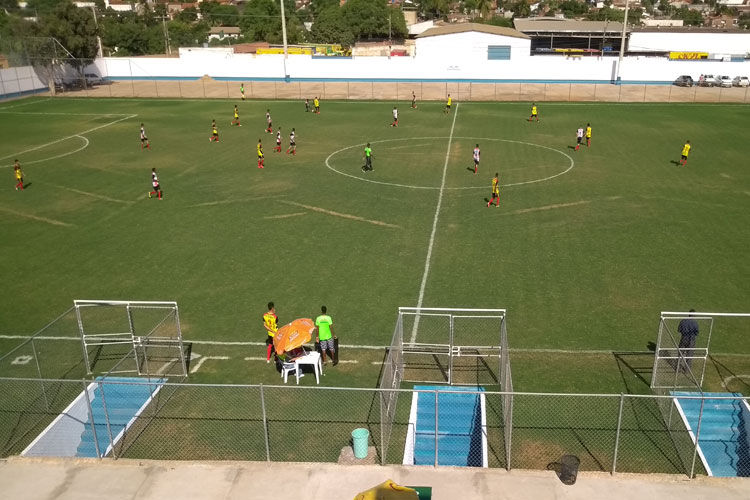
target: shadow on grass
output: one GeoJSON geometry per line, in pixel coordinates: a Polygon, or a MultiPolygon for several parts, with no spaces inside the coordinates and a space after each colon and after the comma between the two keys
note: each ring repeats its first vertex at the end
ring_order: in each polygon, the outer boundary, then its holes
{"type": "Polygon", "coordinates": [[[730,380],[738,384],[738,388],[731,391],[732,392],[740,392],[743,394],[750,394],[750,378],[746,375],[738,375],[723,363],[719,361],[711,355],[707,358],[712,362],[713,366],[717,373],[721,381],[721,385],[725,390],[729,391],[729,382],[730,380]]]}

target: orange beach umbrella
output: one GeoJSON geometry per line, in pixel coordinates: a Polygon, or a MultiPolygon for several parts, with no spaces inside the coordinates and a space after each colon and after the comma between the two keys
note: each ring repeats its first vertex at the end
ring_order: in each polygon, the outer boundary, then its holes
{"type": "Polygon", "coordinates": [[[309,318],[301,318],[295,320],[279,329],[274,336],[273,344],[275,349],[278,354],[282,354],[310,342],[312,338],[312,332],[315,327],[313,320],[309,318]]]}

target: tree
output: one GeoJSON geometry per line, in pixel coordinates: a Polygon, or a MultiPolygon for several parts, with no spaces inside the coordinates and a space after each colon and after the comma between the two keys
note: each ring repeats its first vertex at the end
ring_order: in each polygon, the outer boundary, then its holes
{"type": "Polygon", "coordinates": [[[199,46],[206,41],[209,29],[208,25],[203,22],[191,24],[176,20],[168,22],[168,31],[171,44],[177,47],[184,47],[199,46]]]}
{"type": "Polygon", "coordinates": [[[581,16],[588,13],[589,9],[588,4],[574,0],[567,0],[562,2],[559,7],[567,19],[581,16]]]}
{"type": "Polygon", "coordinates": [[[29,0],[27,4],[27,8],[33,11],[36,11],[38,15],[50,14],[56,10],[58,6],[70,3],[69,0],[29,0]]]}
{"type": "Polygon", "coordinates": [[[515,17],[529,17],[531,12],[530,6],[526,0],[516,0],[512,5],[512,10],[515,17]]]}
{"type": "Polygon", "coordinates": [[[683,7],[676,12],[672,17],[674,19],[682,19],[685,25],[692,25],[699,26],[703,24],[703,18],[701,13],[697,11],[683,7]]]}
{"type": "Polygon", "coordinates": [[[248,40],[274,42],[281,39],[281,29],[280,8],[278,2],[271,0],[252,0],[247,2],[243,11],[243,16],[239,22],[242,33],[248,40]]]}
{"type": "Polygon", "coordinates": [[[198,13],[197,9],[193,7],[189,7],[181,11],[177,14],[176,19],[182,22],[188,23],[196,21],[198,17],[198,13]]]}
{"type": "Polygon", "coordinates": [[[90,9],[81,9],[68,2],[60,4],[53,12],[40,17],[40,26],[42,35],[56,38],[75,58],[93,59],[97,53],[97,36],[98,32],[93,15],[90,9]]]}
{"type": "Polygon", "coordinates": [[[313,41],[321,43],[336,43],[346,47],[352,46],[355,40],[355,36],[351,28],[347,23],[341,9],[336,5],[320,11],[311,29],[311,34],[313,41]]]}
{"type": "Polygon", "coordinates": [[[387,39],[390,35],[394,38],[401,38],[405,36],[407,31],[403,13],[398,9],[389,8],[385,0],[349,0],[341,9],[345,19],[356,39],[363,39],[374,38],[387,39]],[[389,29],[389,18],[390,20],[390,32],[389,29]]]}

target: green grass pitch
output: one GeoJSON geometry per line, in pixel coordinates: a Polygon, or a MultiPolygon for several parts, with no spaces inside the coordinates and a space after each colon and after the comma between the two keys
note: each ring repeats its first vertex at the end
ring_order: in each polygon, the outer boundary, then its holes
{"type": "MultiPolygon", "coordinates": [[[[0,104],[0,164],[6,183],[0,193],[0,263],[5,299],[0,307],[0,335],[30,334],[80,298],[178,301],[185,339],[208,341],[264,341],[261,319],[267,301],[275,301],[282,324],[302,315],[313,317],[327,304],[342,344],[387,346],[392,334],[398,306],[416,306],[437,208],[440,204],[423,299],[425,307],[506,307],[511,348],[640,352],[656,337],[660,310],[745,311],[750,293],[750,262],[747,258],[750,187],[744,106],[653,104],[539,104],[541,122],[528,123],[530,103],[456,103],[452,115],[443,114],[443,103],[420,102],[416,111],[405,102],[322,102],[322,114],[305,113],[303,102],[55,99],[34,98],[0,104]],[[274,153],[275,135],[264,133],[266,108],[282,131],[282,154],[274,153]],[[486,208],[493,173],[501,174],[501,207],[486,208]],[[575,130],[591,122],[593,145],[575,152],[575,130]],[[160,176],[164,200],[147,199],[153,167],[160,176]],[[16,193],[11,165],[19,158],[28,188],[16,193]],[[373,143],[374,171],[361,172],[364,143],[373,143]],[[694,145],[687,166],[676,165],[685,139],[694,145]],[[266,169],[256,169],[255,144],[263,139],[266,169]],[[143,122],[153,149],[141,152],[138,127],[143,122]],[[483,153],[478,175],[473,174],[472,149],[478,142],[483,153]],[[297,156],[285,155],[292,126],[297,130],[297,156]],[[229,127],[234,103],[239,105],[242,127],[229,127]],[[209,143],[211,119],[218,121],[220,143],[209,143]],[[392,105],[399,105],[400,126],[390,127],[392,105]]],[[[613,355],[540,351],[514,354],[515,390],[618,392],[633,383],[613,355]]],[[[206,362],[190,379],[199,382],[276,383],[279,377],[262,362],[243,359],[266,355],[262,346],[195,345],[199,354],[231,358],[206,362]]],[[[361,361],[328,370],[323,384],[374,387],[383,352],[351,349],[341,357],[361,361]]],[[[712,352],[747,354],[746,327],[713,336],[712,352]]],[[[726,359],[731,373],[750,373],[743,358],[726,359]]],[[[723,377],[718,367],[710,377],[718,385],[723,377]]],[[[18,340],[5,340],[0,345],[4,353],[18,340]]],[[[647,383],[627,390],[647,393],[647,383]]]]}

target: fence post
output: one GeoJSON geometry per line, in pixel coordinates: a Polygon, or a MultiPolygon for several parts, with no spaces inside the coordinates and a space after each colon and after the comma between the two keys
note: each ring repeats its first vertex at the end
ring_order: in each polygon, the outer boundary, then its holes
{"type": "Polygon", "coordinates": [[[31,340],[32,351],[40,381],[41,387],[46,409],[50,411],[50,408],[46,393],[45,387],[39,363],[38,358],[37,352],[35,348],[35,344],[33,338],[31,340]]]}
{"type": "Polygon", "coordinates": [[[95,449],[98,459],[101,460],[101,455],[99,446],[98,439],[95,427],[95,423],[91,404],[85,378],[82,381],[83,386],[83,390],[85,397],[89,414],[89,418],[93,436],[94,440],[95,449]]]}
{"type": "Polygon", "coordinates": [[[695,445],[690,474],[691,479],[695,477],[695,466],[697,451],[699,445],[699,441],[701,428],[703,413],[705,402],[705,395],[702,394],[700,411],[698,423],[695,436],[695,445]]]}
{"type": "Polygon", "coordinates": [[[616,474],[616,468],[619,446],[619,441],[621,430],[622,419],[624,400],[625,396],[624,393],[621,393],[620,398],[616,436],[612,468],[612,474],[616,474]]]}
{"type": "MultiPolygon", "coordinates": [[[[109,438],[110,444],[112,448],[112,455],[114,459],[117,459],[114,443],[113,437],[110,424],[104,391],[104,385],[100,381],[99,386],[101,392],[103,411],[104,409],[105,422],[109,438]]],[[[106,454],[106,448],[105,451],[106,454]]]]}
{"type": "Polygon", "coordinates": [[[270,450],[268,433],[267,418],[265,403],[264,397],[263,384],[260,384],[260,391],[262,414],[262,418],[263,424],[265,445],[266,451],[266,459],[269,463],[271,461],[270,454],[270,450]]]}
{"type": "Polygon", "coordinates": [[[506,424],[507,440],[507,458],[507,471],[510,472],[511,470],[512,439],[513,429],[513,394],[511,391],[509,399],[509,404],[510,410],[508,420],[508,424],[506,424]]]}
{"type": "MultiPolygon", "coordinates": [[[[434,441],[435,445],[434,454],[434,466],[438,467],[439,464],[438,459],[438,440],[439,420],[438,416],[439,410],[438,396],[439,392],[436,390],[434,391],[435,405],[435,437],[434,441]]],[[[414,432],[416,433],[416,427],[414,432]]]]}

